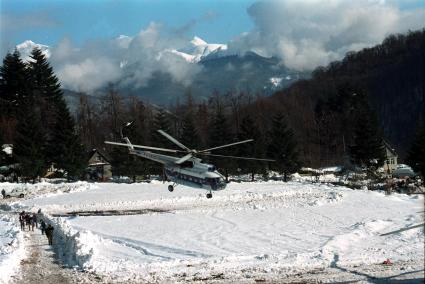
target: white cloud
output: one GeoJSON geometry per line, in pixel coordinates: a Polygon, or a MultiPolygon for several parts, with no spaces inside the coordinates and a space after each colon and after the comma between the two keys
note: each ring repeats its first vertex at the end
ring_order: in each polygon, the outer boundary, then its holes
{"type": "Polygon", "coordinates": [[[91,92],[111,82],[114,83],[118,82],[127,87],[138,87],[146,85],[151,78],[158,72],[169,74],[174,81],[187,85],[191,82],[192,78],[201,68],[197,65],[191,64],[175,53],[167,51],[171,48],[178,49],[187,44],[188,40],[174,34],[162,34],[162,26],[156,23],[152,23],[135,36],[131,37],[122,35],[113,40],[93,41],[80,48],[74,48],[70,40],[65,39],[52,49],[52,63],[64,87],[77,91],[91,92]]]}
{"type": "Polygon", "coordinates": [[[78,63],[72,64],[66,64],[57,71],[58,76],[62,79],[65,87],[69,87],[76,91],[91,91],[102,86],[107,82],[112,82],[116,80],[120,77],[120,70],[111,61],[106,58],[100,58],[92,59],[88,58],[78,63]]]}
{"type": "Polygon", "coordinates": [[[308,70],[343,57],[347,51],[356,50],[380,43],[388,34],[423,28],[425,24],[425,9],[407,10],[401,10],[391,2],[379,0],[358,0],[354,1],[334,0],[283,0],[281,1],[258,1],[247,10],[255,24],[255,28],[251,31],[243,34],[228,44],[230,52],[244,52],[252,50],[264,56],[276,56],[282,58],[283,62],[287,67],[299,70],[308,70]]]}

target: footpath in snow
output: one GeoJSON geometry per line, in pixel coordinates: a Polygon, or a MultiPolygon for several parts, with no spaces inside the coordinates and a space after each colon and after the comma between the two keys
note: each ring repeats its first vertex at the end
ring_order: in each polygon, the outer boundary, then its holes
{"type": "Polygon", "coordinates": [[[97,278],[90,274],[81,272],[75,269],[65,268],[58,262],[52,247],[48,245],[46,236],[41,234],[40,230],[36,229],[32,232],[25,232],[26,246],[26,257],[21,261],[19,271],[17,274],[13,275],[10,282],[14,284],[29,284],[38,283],[53,284],[62,283],[66,284],[71,283],[95,283],[100,281],[100,278],[97,278]]]}
{"type": "MultiPolygon", "coordinates": [[[[55,281],[62,278],[50,278],[50,274],[57,276],[61,274],[62,268],[58,265],[49,265],[49,263],[53,264],[55,260],[52,253],[47,252],[47,240],[36,233],[21,232],[18,220],[18,213],[22,210],[22,206],[10,206],[23,199],[13,198],[8,199],[0,199],[0,284],[9,283],[12,279],[16,283],[60,283],[55,281]],[[47,280],[51,282],[44,282],[43,278],[47,280]]],[[[31,198],[35,196],[43,197],[85,190],[89,188],[90,184],[83,182],[54,184],[43,182],[38,184],[23,184],[1,183],[0,188],[5,190],[7,193],[15,189],[25,193],[25,199],[31,198]]],[[[68,281],[62,283],[72,283],[68,281]]]]}
{"type": "Polygon", "coordinates": [[[213,199],[205,199],[205,191],[179,186],[172,194],[166,190],[167,184],[158,183],[144,184],[99,184],[84,191],[36,198],[13,204],[14,208],[41,209],[55,227],[56,251],[64,264],[100,275],[103,281],[118,282],[126,281],[130,282],[225,281],[247,282],[260,281],[311,281],[315,279],[342,281],[365,281],[393,279],[423,280],[424,263],[424,230],[420,228],[386,236],[379,236],[383,233],[423,222],[424,197],[395,194],[387,196],[382,193],[317,184],[269,182],[265,183],[230,183],[226,190],[215,193],[213,199]],[[393,267],[385,267],[381,263],[389,257],[394,263],[393,267]],[[141,215],[124,215],[130,210],[135,214],[139,211],[141,215]],[[69,217],[51,217],[56,214],[69,217]]]}

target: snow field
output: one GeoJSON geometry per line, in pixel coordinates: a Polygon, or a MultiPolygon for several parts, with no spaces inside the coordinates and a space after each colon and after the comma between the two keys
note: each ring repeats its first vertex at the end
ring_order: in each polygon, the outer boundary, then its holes
{"type": "Polygon", "coordinates": [[[17,224],[16,217],[7,215],[0,215],[0,283],[3,284],[8,282],[10,277],[18,271],[21,259],[25,258],[24,236],[17,224]]]}
{"type": "Polygon", "coordinates": [[[220,207],[235,210],[256,209],[278,207],[308,206],[311,202],[319,204],[336,201],[342,197],[342,191],[349,189],[340,188],[337,192],[333,186],[321,185],[316,186],[324,190],[312,189],[310,184],[303,188],[302,183],[291,183],[285,184],[286,190],[275,190],[284,186],[282,182],[233,183],[226,190],[213,193],[213,198],[209,200],[205,198],[205,190],[191,188],[179,185],[175,191],[171,193],[167,191],[167,185],[160,182],[151,182],[153,183],[121,184],[106,183],[91,185],[88,191],[72,193],[68,195],[54,195],[47,198],[26,200],[20,204],[34,209],[41,208],[48,213],[59,213],[76,211],[105,210],[123,210],[150,209],[188,211],[220,207]]]}
{"type": "Polygon", "coordinates": [[[101,275],[111,281],[135,281],[166,282],[221,279],[232,281],[246,281],[252,279],[278,280],[288,275],[318,268],[378,264],[387,258],[397,261],[424,261],[423,229],[417,229],[383,237],[378,235],[400,228],[423,222],[423,215],[416,213],[423,210],[423,197],[394,194],[389,196],[376,192],[349,189],[319,184],[270,182],[230,184],[224,191],[215,192],[213,199],[205,199],[205,191],[179,186],[172,194],[166,190],[167,184],[157,183],[146,184],[98,184],[85,191],[23,201],[21,206],[41,208],[55,228],[56,250],[64,262],[101,275]],[[125,210],[131,209],[160,209],[160,211],[137,215],[102,216],[55,218],[47,214],[76,211],[125,210]]]}

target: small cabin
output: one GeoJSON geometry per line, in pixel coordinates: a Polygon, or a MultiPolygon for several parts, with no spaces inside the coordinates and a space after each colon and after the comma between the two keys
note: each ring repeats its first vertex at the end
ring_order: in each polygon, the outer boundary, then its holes
{"type": "Polygon", "coordinates": [[[384,165],[385,166],[383,166],[386,173],[391,173],[397,168],[398,160],[397,162],[398,156],[394,148],[385,140],[383,140],[385,150],[386,158],[384,165]]]}
{"type": "Polygon", "coordinates": [[[112,178],[112,167],[109,158],[103,153],[97,149],[93,149],[89,154],[88,166],[86,170],[86,179],[94,181],[106,181],[112,178]]]}

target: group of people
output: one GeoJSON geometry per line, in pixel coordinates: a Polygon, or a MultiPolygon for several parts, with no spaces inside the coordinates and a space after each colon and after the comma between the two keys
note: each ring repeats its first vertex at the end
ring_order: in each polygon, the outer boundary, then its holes
{"type": "Polygon", "coordinates": [[[26,226],[28,227],[28,231],[34,231],[34,227],[38,228],[37,217],[38,216],[34,213],[28,213],[24,211],[22,211],[19,215],[19,219],[21,230],[24,231],[26,226]]]}
{"type": "Polygon", "coordinates": [[[45,234],[48,240],[49,245],[52,245],[53,237],[53,232],[54,228],[51,224],[47,225],[46,224],[42,218],[39,223],[38,221],[37,214],[35,213],[28,213],[24,211],[22,211],[19,215],[19,220],[21,228],[22,231],[26,231],[25,230],[26,225],[28,227],[28,231],[34,231],[34,227],[38,228],[38,222],[40,225],[40,229],[43,236],[45,234]]]}

